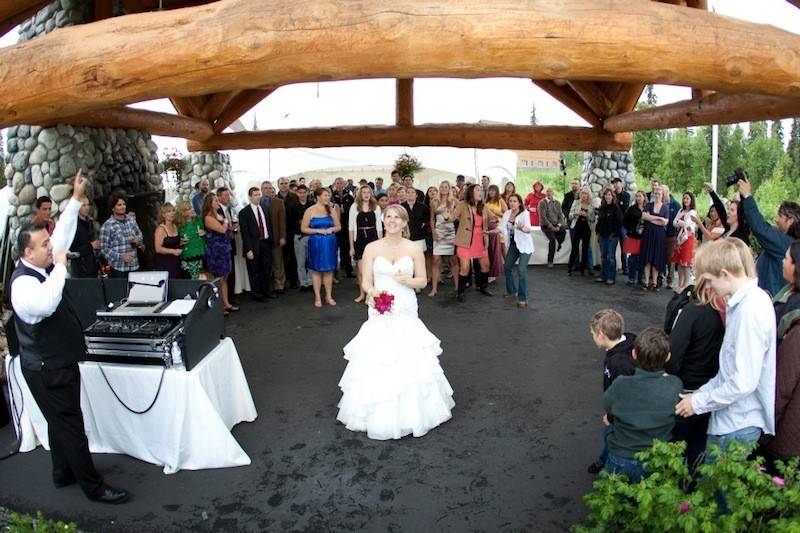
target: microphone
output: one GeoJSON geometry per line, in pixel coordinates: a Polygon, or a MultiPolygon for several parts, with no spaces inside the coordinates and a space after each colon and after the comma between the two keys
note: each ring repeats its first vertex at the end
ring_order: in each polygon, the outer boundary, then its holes
{"type": "Polygon", "coordinates": [[[129,286],[134,285],[139,285],[144,286],[155,287],[159,288],[164,286],[165,281],[163,280],[164,279],[160,280],[156,283],[150,283],[138,281],[128,281],[129,286]]]}

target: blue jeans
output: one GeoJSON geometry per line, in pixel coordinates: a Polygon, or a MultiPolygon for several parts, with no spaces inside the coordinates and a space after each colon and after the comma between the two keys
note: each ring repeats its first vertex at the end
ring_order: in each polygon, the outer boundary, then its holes
{"type": "Polygon", "coordinates": [[[621,266],[623,273],[628,273],[628,267],[626,254],[622,251],[627,234],[627,231],[623,226],[620,230],[619,242],[621,253],[621,266]]]}
{"type": "Polygon", "coordinates": [[[504,261],[504,271],[506,282],[506,294],[512,294],[517,293],[517,300],[520,302],[527,302],[528,298],[527,279],[527,268],[531,254],[527,253],[520,253],[515,245],[511,245],[504,261]],[[519,260],[518,268],[519,288],[515,288],[515,281],[513,275],[513,271],[514,263],[519,260]]]}
{"type": "Polygon", "coordinates": [[[618,241],[618,237],[612,236],[606,237],[600,236],[599,241],[601,253],[601,279],[614,282],[616,278],[616,250],[618,241]]]}
{"type": "Polygon", "coordinates": [[[603,448],[599,460],[604,466],[607,461],[609,451],[607,443],[607,437],[611,430],[611,426],[607,426],[603,425],[602,431],[603,443],[603,448]]]}
{"type": "Polygon", "coordinates": [[[631,254],[628,258],[628,273],[629,281],[633,281],[635,283],[642,283],[643,279],[643,266],[641,263],[639,254],[631,254]]]}
{"type": "Polygon", "coordinates": [[[750,444],[758,442],[761,435],[761,429],[754,427],[748,427],[723,435],[708,435],[706,445],[706,451],[705,462],[710,464],[716,462],[717,456],[712,456],[709,452],[709,447],[714,444],[720,447],[720,453],[725,452],[729,446],[731,442],[735,441],[741,444],[750,444]]]}
{"type": "Polygon", "coordinates": [[[622,457],[615,454],[609,450],[605,465],[605,470],[610,473],[625,474],[631,483],[637,483],[645,474],[644,468],[639,460],[622,457]]]}

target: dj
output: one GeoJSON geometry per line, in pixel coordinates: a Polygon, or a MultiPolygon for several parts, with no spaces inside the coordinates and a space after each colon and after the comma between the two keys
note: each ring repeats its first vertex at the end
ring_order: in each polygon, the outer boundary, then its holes
{"type": "Polygon", "coordinates": [[[44,224],[29,224],[22,227],[16,240],[21,259],[11,277],[10,285],[11,301],[19,344],[22,372],[32,394],[47,421],[55,487],[59,488],[78,482],[84,492],[91,500],[113,504],[125,502],[129,496],[126,491],[108,486],[95,468],[89,450],[80,404],[80,375],[78,362],[86,351],[82,328],[67,299],[61,296],[65,285],[67,253],[76,231],[78,214],[87,182],[79,170],[74,179],[73,194],[50,237],[44,224]]]}

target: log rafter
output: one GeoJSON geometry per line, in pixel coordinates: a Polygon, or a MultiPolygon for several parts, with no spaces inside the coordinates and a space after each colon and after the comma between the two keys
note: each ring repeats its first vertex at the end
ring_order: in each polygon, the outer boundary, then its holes
{"type": "Polygon", "coordinates": [[[507,0],[500,5],[475,0],[438,4],[416,0],[374,0],[366,4],[319,0],[309,9],[307,3],[220,0],[201,7],[130,15],[68,28],[0,50],[0,82],[5,90],[0,105],[0,124],[23,123],[161,97],[182,97],[309,81],[374,78],[455,77],[466,78],[501,76],[634,83],[668,83],[726,92],[751,92],[788,96],[800,95],[800,36],[785,31],[692,9],[636,0],[507,0]],[[598,43],[587,27],[606,24],[619,28],[613,40],[598,43]],[[654,46],[671,52],[653,62],[654,46]],[[626,59],[622,61],[596,61],[597,56],[626,59]],[[353,39],[339,39],[344,26],[353,39]],[[186,43],[203,42],[202,52],[186,43]],[[170,40],[163,40],[164,27],[170,28],[170,40]],[[590,22],[584,14],[589,6],[594,13],[590,22]],[[703,49],[714,49],[714,54],[697,53],[703,49]],[[322,52],[317,43],[327,42],[322,52]]]}
{"type": "Polygon", "coordinates": [[[549,80],[532,80],[533,83],[585,120],[588,124],[594,127],[600,127],[602,124],[602,119],[567,85],[560,85],[553,81],[549,80]]]}
{"type": "Polygon", "coordinates": [[[443,146],[471,148],[530,149],[569,150],[626,150],[630,148],[632,136],[628,133],[609,133],[597,128],[554,126],[483,125],[468,124],[438,124],[413,126],[367,126],[258,131],[220,134],[202,142],[189,141],[187,145],[191,151],[304,147],[311,148],[353,146],[443,146]]]}
{"type": "Polygon", "coordinates": [[[234,96],[225,108],[220,114],[213,126],[214,132],[218,134],[223,131],[256,105],[272,93],[276,89],[270,88],[268,89],[255,89],[245,90],[234,96]]]}
{"type": "Polygon", "coordinates": [[[610,117],[604,121],[604,130],[611,132],[625,132],[719,124],[728,124],[758,120],[773,120],[800,116],[800,98],[793,98],[748,94],[730,94],[714,93],[697,99],[681,101],[670,104],[638,110],[610,117]]]}

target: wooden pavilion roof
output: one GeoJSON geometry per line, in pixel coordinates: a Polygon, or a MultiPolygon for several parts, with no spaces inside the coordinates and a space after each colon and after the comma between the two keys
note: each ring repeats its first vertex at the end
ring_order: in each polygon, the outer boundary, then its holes
{"type": "MultiPolygon", "coordinates": [[[[192,150],[291,147],[412,145],[583,150],[629,148],[631,131],[800,116],[800,35],[707,12],[706,0],[443,0],[320,0],[287,2],[283,0],[122,0],[123,16],[111,17],[111,0],[95,0],[94,22],[55,30],[49,34],[0,50],[0,126],[23,123],[134,127],[160,134],[187,138],[192,150]],[[471,124],[415,125],[413,113],[413,79],[419,77],[497,77],[526,77],[586,121],[588,127],[477,125],[471,124]],[[300,82],[397,77],[396,125],[225,133],[225,129],[280,86],[300,82]],[[692,99],[642,111],[632,111],[646,84],[661,83],[692,87],[692,99]],[[178,114],[165,114],[127,108],[126,104],[157,98],[170,98],[178,114]]],[[[50,2],[37,0],[0,0],[0,33],[5,33],[50,2]]]]}

